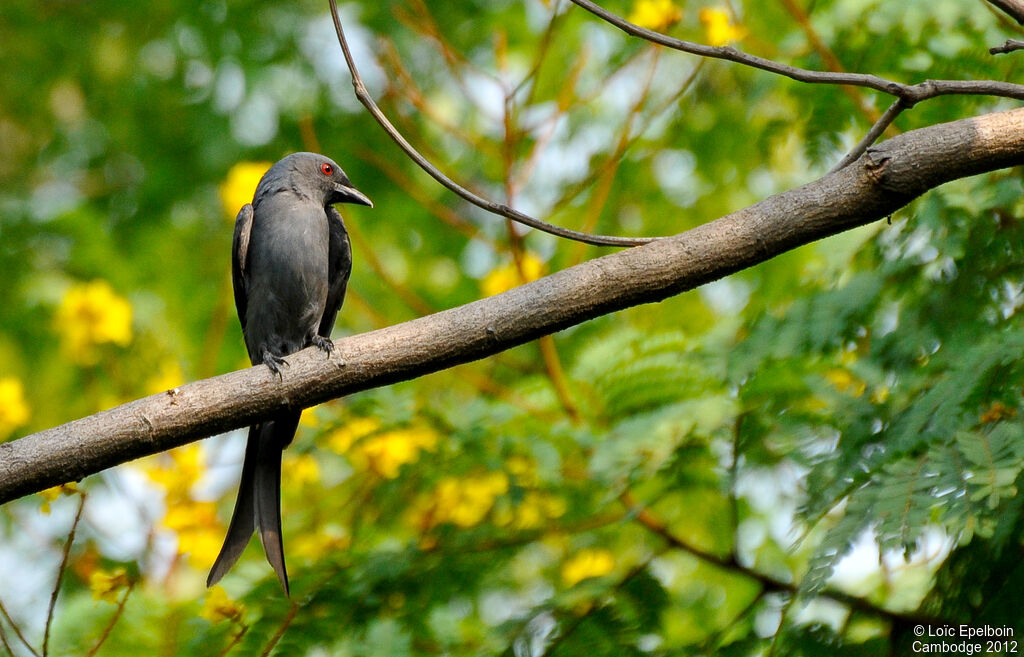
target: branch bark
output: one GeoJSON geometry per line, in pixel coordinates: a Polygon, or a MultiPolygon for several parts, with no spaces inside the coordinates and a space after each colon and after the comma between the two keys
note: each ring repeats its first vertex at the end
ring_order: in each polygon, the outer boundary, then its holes
{"type": "Polygon", "coordinates": [[[1019,24],[1024,25],[1024,1],[1020,0],[987,0],[990,4],[996,7],[1017,21],[1019,24]]]}
{"type": "Polygon", "coordinates": [[[888,216],[926,191],[951,180],[1024,163],[1024,108],[975,117],[912,131],[876,145],[850,166],[678,235],[585,262],[510,291],[415,320],[338,341],[338,355],[327,360],[321,351],[311,348],[292,356],[280,382],[266,367],[253,367],[192,383],[0,445],[0,503],[100,471],[108,467],[258,421],[285,407],[305,407],[358,391],[409,379],[500,352],[586,320],[631,306],[658,301],[767,260],[787,250],[888,216]]]}

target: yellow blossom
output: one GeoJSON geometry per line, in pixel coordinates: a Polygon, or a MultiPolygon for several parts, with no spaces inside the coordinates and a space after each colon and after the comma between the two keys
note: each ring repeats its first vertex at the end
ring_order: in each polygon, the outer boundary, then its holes
{"type": "Polygon", "coordinates": [[[160,363],[156,375],[150,378],[146,383],[145,389],[147,394],[155,394],[174,389],[184,383],[184,376],[181,368],[177,360],[172,358],[165,358],[160,363]]]}
{"type": "Polygon", "coordinates": [[[175,532],[178,539],[178,553],[188,555],[191,564],[198,568],[206,568],[212,564],[220,550],[220,525],[215,504],[211,502],[201,502],[190,500],[182,500],[170,503],[162,523],[164,527],[175,532]]]}
{"type": "Polygon", "coordinates": [[[847,369],[839,368],[834,368],[829,370],[825,374],[825,378],[839,391],[855,397],[861,396],[866,390],[867,384],[847,369]]]}
{"type": "Polygon", "coordinates": [[[329,527],[326,531],[305,532],[289,541],[289,555],[297,558],[312,561],[318,561],[326,555],[334,555],[349,548],[352,540],[345,530],[338,530],[332,531],[329,527]]]}
{"type": "Polygon", "coordinates": [[[544,270],[544,263],[535,255],[528,252],[523,254],[521,261],[522,271],[514,261],[493,270],[481,281],[481,289],[484,296],[492,296],[506,291],[520,285],[540,278],[544,270]]]}
{"type": "Polygon", "coordinates": [[[204,453],[201,446],[197,443],[192,443],[143,461],[141,467],[151,481],[163,487],[167,492],[168,500],[188,499],[191,488],[205,472],[204,453]]]}
{"type": "Polygon", "coordinates": [[[308,427],[314,429],[318,428],[321,423],[320,419],[312,408],[308,408],[303,410],[300,416],[300,426],[308,427]]]}
{"type": "Polygon", "coordinates": [[[370,470],[383,477],[391,479],[396,478],[402,465],[415,462],[421,450],[433,450],[439,440],[436,432],[426,427],[411,427],[413,428],[395,430],[382,433],[363,440],[349,451],[348,455],[353,464],[361,468],[370,470]]]}
{"type": "Polygon", "coordinates": [[[595,548],[582,549],[562,565],[561,573],[563,582],[568,588],[586,579],[606,575],[614,569],[614,558],[611,552],[605,549],[595,548]]]}
{"type": "Polygon", "coordinates": [[[132,307],[126,299],[117,295],[105,280],[96,280],[86,283],[76,283],[66,291],[56,311],[54,324],[61,337],[62,345],[67,356],[76,363],[84,365],[95,364],[99,359],[98,346],[105,343],[127,346],[132,340],[132,307]]]}
{"type": "Polygon", "coordinates": [[[287,474],[287,481],[290,485],[294,485],[300,487],[317,483],[320,479],[320,468],[315,458],[310,454],[287,454],[285,457],[285,463],[282,468],[287,474]]]}
{"type": "Polygon", "coordinates": [[[130,584],[130,580],[124,568],[118,568],[111,572],[100,569],[93,571],[89,578],[89,585],[94,599],[99,600],[104,600],[110,602],[116,602],[118,597],[119,592],[130,584]]]}
{"type": "Polygon", "coordinates": [[[563,516],[567,509],[565,500],[552,494],[535,491],[528,491],[516,506],[504,505],[497,509],[494,519],[494,524],[501,526],[507,526],[521,530],[528,530],[539,529],[545,526],[549,520],[563,516]]]}
{"type": "Polygon", "coordinates": [[[376,419],[369,417],[357,417],[349,421],[343,426],[330,433],[326,440],[328,446],[337,453],[342,454],[346,453],[355,442],[375,432],[380,428],[380,424],[376,419]]]}
{"type": "Polygon", "coordinates": [[[30,416],[30,410],[25,400],[23,386],[19,379],[12,377],[0,378],[0,441],[4,440],[16,429],[26,424],[30,416]]]}
{"type": "Polygon", "coordinates": [[[39,495],[44,499],[39,509],[45,514],[49,514],[51,509],[50,505],[54,501],[62,494],[66,495],[70,495],[78,492],[77,485],[74,481],[49,488],[39,492],[39,495]]]}
{"type": "Polygon", "coordinates": [[[214,624],[224,620],[240,621],[244,612],[244,606],[230,598],[222,586],[214,586],[208,591],[199,615],[214,624]]]}
{"type": "Polygon", "coordinates": [[[744,39],[748,32],[742,25],[733,24],[728,11],[722,8],[704,8],[699,13],[699,20],[704,24],[707,42],[714,47],[723,46],[744,39]]]}
{"type": "Polygon", "coordinates": [[[432,494],[419,497],[411,507],[408,518],[411,523],[421,529],[427,529],[448,522],[465,528],[479,524],[493,508],[497,497],[507,492],[509,484],[508,477],[502,472],[493,472],[464,478],[444,477],[438,484],[432,494]]]}
{"type": "Polygon", "coordinates": [[[671,0],[637,0],[634,5],[632,11],[627,19],[638,26],[656,31],[662,31],[681,19],[682,13],[679,7],[671,0]]]}
{"type": "Polygon", "coordinates": [[[257,185],[265,172],[273,165],[269,162],[241,162],[233,166],[229,171],[226,178],[219,187],[219,194],[226,215],[232,222],[243,205],[252,202],[257,185]]]}

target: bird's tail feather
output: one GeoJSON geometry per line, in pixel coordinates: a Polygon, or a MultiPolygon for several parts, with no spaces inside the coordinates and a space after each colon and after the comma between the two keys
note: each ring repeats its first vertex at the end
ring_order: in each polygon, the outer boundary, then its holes
{"type": "Polygon", "coordinates": [[[207,581],[208,586],[214,584],[230,569],[244,550],[255,528],[259,533],[266,557],[277,575],[286,594],[289,595],[289,584],[284,560],[280,505],[281,462],[283,450],[293,439],[301,413],[287,412],[250,429],[237,501],[224,544],[207,581]]]}
{"type": "Polygon", "coordinates": [[[250,428],[235,506],[223,545],[208,576],[207,585],[209,587],[217,583],[230,569],[238,559],[247,545],[254,531],[255,521],[254,481],[259,448],[258,436],[261,425],[255,425],[250,428]]]}
{"type": "Polygon", "coordinates": [[[280,504],[280,485],[282,452],[293,436],[298,420],[297,414],[293,424],[290,417],[279,417],[269,424],[267,432],[261,432],[260,458],[256,466],[255,479],[255,511],[256,525],[266,557],[276,573],[287,596],[289,592],[289,586],[283,551],[280,504]]]}

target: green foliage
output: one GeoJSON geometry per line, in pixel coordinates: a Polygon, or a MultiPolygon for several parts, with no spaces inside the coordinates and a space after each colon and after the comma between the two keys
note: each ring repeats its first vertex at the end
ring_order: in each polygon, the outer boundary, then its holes
{"type": "MultiPolygon", "coordinates": [[[[14,629],[40,652],[50,594],[80,493],[85,510],[69,551],[50,631],[49,654],[102,654],[453,655],[876,655],[908,652],[908,614],[947,622],[1024,627],[1018,607],[1024,466],[1023,202],[1020,172],[1006,171],[949,183],[882,222],[796,250],[693,293],[595,320],[493,358],[336,401],[310,411],[284,463],[284,530],[294,598],[287,601],[254,544],[217,591],[202,585],[229,516],[239,436],[220,438],[87,479],[79,488],[16,501],[0,512],[6,569],[0,569],[0,644],[15,657],[31,654],[14,629]]],[[[354,100],[323,3],[157,2],[138,9],[108,0],[52,4],[13,0],[0,8],[0,358],[0,441],[246,364],[227,274],[233,208],[222,207],[222,185],[238,162],[272,161],[293,150],[321,150],[335,157],[376,208],[342,208],[354,239],[355,269],[336,337],[393,324],[521,282],[516,259],[553,272],[603,252],[532,233],[513,240],[504,222],[457,201],[407,161],[354,100]]],[[[410,141],[466,186],[567,227],[607,234],[674,234],[814,178],[830,168],[892,100],[863,90],[801,84],[748,68],[651,49],[565,2],[395,2],[345,4],[341,11],[370,91],[410,141]]],[[[830,0],[802,4],[806,20],[787,3],[731,3],[730,20],[749,32],[737,48],[815,70],[840,66],[915,84],[927,78],[1014,79],[1021,59],[985,51],[1010,36],[994,13],[962,2],[830,0]]],[[[989,111],[1001,103],[981,96],[928,101],[902,114],[892,132],[989,111]]],[[[672,35],[706,41],[700,11],[724,4],[683,5],[672,35]]],[[[602,3],[626,16],[634,2],[602,3]]]]}

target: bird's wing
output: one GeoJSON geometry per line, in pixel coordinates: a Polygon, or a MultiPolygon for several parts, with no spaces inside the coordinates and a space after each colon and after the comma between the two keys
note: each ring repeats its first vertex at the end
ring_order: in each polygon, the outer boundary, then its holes
{"type": "Polygon", "coordinates": [[[246,204],[240,210],[236,218],[232,247],[232,281],[236,308],[243,331],[246,324],[246,317],[248,290],[248,278],[247,259],[254,212],[252,204],[246,204]]]}
{"type": "Polygon", "coordinates": [[[329,338],[334,326],[336,318],[344,300],[346,288],[352,266],[352,260],[351,249],[348,235],[340,214],[334,207],[328,206],[326,210],[328,218],[329,232],[328,277],[329,287],[325,308],[319,328],[318,333],[321,337],[329,338]]]}

